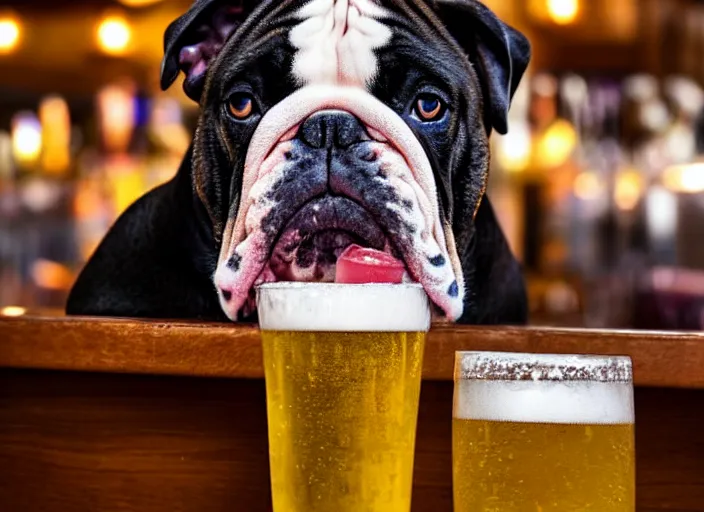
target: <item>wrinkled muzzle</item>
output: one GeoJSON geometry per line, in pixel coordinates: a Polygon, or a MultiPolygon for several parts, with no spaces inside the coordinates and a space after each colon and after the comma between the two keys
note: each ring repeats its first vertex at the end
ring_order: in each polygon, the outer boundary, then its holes
{"type": "Polygon", "coordinates": [[[231,320],[251,314],[255,309],[254,286],[266,282],[285,281],[329,282],[334,280],[336,259],[352,243],[385,251],[405,261],[409,280],[422,284],[431,300],[453,321],[463,312],[464,286],[461,269],[450,226],[440,218],[436,187],[430,163],[419,142],[405,122],[387,106],[359,87],[308,86],[301,89],[268,111],[261,121],[251,141],[246,160],[238,213],[227,222],[214,280],[223,310],[231,320]]]}

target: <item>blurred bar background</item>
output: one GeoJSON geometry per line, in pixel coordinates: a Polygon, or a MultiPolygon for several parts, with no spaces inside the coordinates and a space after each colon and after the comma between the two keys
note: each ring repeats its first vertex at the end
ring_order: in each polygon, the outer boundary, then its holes
{"type": "MultiPolygon", "coordinates": [[[[704,4],[697,0],[494,0],[485,2],[505,20],[525,32],[534,44],[534,61],[512,108],[509,135],[493,138],[493,161],[489,194],[513,248],[526,267],[533,324],[556,326],[683,330],[704,328],[704,4]]],[[[21,315],[31,311],[59,315],[74,277],[116,217],[143,193],[173,176],[188,145],[198,112],[176,84],[167,94],[158,89],[163,32],[191,3],[185,0],[0,0],[0,315],[21,315]]]]}

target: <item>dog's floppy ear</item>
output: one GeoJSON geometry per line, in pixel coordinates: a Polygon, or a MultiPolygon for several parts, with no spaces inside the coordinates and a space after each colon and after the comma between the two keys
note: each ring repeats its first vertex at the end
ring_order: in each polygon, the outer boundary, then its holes
{"type": "Polygon", "coordinates": [[[164,38],[164,56],[161,69],[161,87],[165,90],[172,85],[181,70],[185,73],[184,89],[187,95],[195,101],[199,101],[202,92],[209,63],[217,56],[229,37],[243,21],[246,14],[243,0],[196,0],[188,12],[176,20],[167,28],[164,38]]]}
{"type": "Polygon", "coordinates": [[[475,66],[483,85],[486,102],[487,123],[501,134],[508,132],[508,112],[512,98],[530,60],[531,50],[528,40],[521,33],[499,20],[493,12],[478,0],[436,0],[435,5],[437,11],[451,34],[464,49],[475,66]]]}

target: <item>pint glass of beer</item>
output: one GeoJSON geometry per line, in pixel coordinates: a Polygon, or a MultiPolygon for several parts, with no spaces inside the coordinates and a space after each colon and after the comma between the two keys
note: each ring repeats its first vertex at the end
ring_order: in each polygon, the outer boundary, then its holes
{"type": "Polygon", "coordinates": [[[565,512],[570,511],[635,512],[634,427],[633,391],[631,361],[626,357],[607,357],[461,352],[456,354],[453,426],[453,480],[455,512],[565,512]]]}
{"type": "Polygon", "coordinates": [[[266,382],[273,512],[410,512],[415,438],[425,336],[430,324],[429,303],[423,289],[416,285],[354,285],[299,283],[275,283],[260,286],[257,299],[263,345],[266,382]]]}

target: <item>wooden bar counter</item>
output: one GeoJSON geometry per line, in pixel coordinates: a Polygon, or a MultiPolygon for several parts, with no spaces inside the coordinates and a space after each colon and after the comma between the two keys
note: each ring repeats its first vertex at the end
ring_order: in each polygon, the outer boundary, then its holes
{"type": "MultiPolygon", "coordinates": [[[[166,512],[262,512],[270,510],[264,381],[258,332],[252,327],[116,320],[49,318],[0,319],[0,512],[100,512],[107,511],[166,512]]],[[[659,333],[438,327],[431,332],[426,352],[418,431],[413,512],[451,512],[451,430],[453,357],[458,349],[560,353],[628,354],[633,358],[636,385],[637,497],[639,511],[704,512],[704,335],[659,333]]]]}

